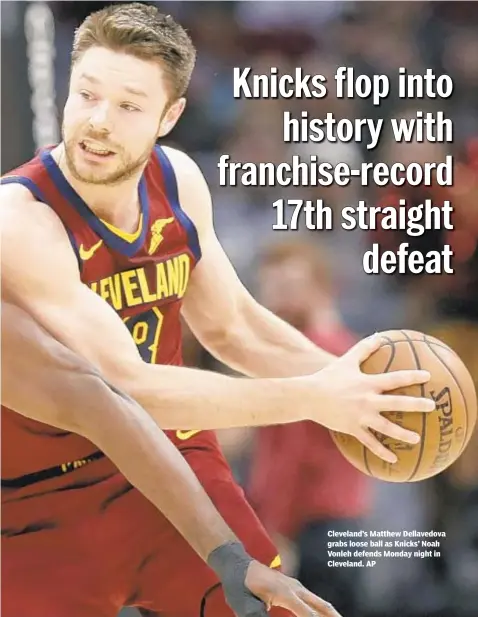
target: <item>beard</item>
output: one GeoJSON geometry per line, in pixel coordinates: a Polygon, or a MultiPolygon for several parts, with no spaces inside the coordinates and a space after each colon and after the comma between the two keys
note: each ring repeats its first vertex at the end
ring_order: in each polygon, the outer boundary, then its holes
{"type": "Polygon", "coordinates": [[[96,135],[90,132],[80,138],[74,137],[67,140],[63,129],[63,139],[66,163],[70,172],[75,179],[87,184],[109,186],[120,184],[134,176],[144,168],[156,143],[156,133],[139,156],[133,157],[122,148],[106,142],[103,135],[96,135]],[[80,160],[78,149],[82,139],[89,139],[95,140],[105,148],[115,153],[111,158],[105,156],[105,164],[90,165],[80,160]]]}

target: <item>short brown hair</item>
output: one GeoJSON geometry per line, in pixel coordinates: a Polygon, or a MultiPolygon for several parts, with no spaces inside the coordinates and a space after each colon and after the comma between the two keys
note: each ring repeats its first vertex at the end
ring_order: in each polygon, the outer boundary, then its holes
{"type": "Polygon", "coordinates": [[[114,4],[89,15],[76,30],[73,43],[72,64],[76,62],[86,50],[95,46],[104,47],[114,51],[120,51],[144,60],[155,60],[160,61],[171,89],[170,95],[172,99],[180,98],[186,92],[195,63],[196,51],[188,33],[169,15],[163,14],[154,6],[137,2],[128,4],[114,4]]]}

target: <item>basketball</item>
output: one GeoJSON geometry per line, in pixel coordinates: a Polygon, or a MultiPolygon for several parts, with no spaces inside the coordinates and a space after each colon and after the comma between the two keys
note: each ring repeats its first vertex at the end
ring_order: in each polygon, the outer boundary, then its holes
{"type": "Polygon", "coordinates": [[[442,341],[420,332],[406,330],[381,332],[382,344],[361,366],[363,373],[374,374],[398,370],[421,369],[430,371],[431,377],[429,383],[398,389],[393,393],[432,398],[436,404],[436,410],[428,413],[416,412],[383,412],[384,416],[393,422],[417,433],[422,437],[417,446],[401,442],[373,431],[375,436],[399,458],[394,465],[382,460],[359,442],[355,437],[331,431],[332,437],[339,450],[348,461],[365,474],[384,481],[401,483],[424,480],[439,474],[455,462],[466,448],[475,427],[477,415],[477,401],[475,387],[469,371],[455,352],[442,341]]]}

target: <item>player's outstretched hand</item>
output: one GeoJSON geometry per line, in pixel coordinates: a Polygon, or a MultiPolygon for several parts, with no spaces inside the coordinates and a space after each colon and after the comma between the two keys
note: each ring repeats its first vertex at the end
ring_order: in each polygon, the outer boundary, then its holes
{"type": "MultiPolygon", "coordinates": [[[[252,559],[239,541],[230,541],[219,546],[210,553],[207,560],[208,565],[216,572],[222,586],[226,601],[229,606],[237,617],[268,617],[268,610],[273,606],[285,608],[297,617],[341,617],[332,606],[306,589],[296,580],[288,577],[252,559]]],[[[201,606],[201,616],[204,612],[205,607],[201,606]]]]}
{"type": "MultiPolygon", "coordinates": [[[[263,565],[256,561],[252,561],[248,568],[245,581],[245,585],[250,592],[264,603],[269,610],[272,606],[285,608],[297,617],[341,617],[331,604],[318,597],[308,590],[298,581],[263,565]]],[[[254,617],[266,615],[264,611],[254,614],[254,617]]]]}
{"type": "Polygon", "coordinates": [[[396,456],[376,439],[369,429],[406,443],[415,444],[420,440],[419,435],[403,428],[385,418],[380,412],[430,412],[435,410],[435,404],[431,399],[388,393],[397,389],[428,382],[431,376],[426,370],[402,370],[381,374],[367,374],[360,371],[361,364],[380,348],[383,342],[379,334],[359,342],[347,353],[313,376],[306,378],[319,380],[322,395],[319,404],[310,413],[310,419],[318,422],[331,430],[352,435],[379,457],[390,463],[396,462],[396,456]]]}

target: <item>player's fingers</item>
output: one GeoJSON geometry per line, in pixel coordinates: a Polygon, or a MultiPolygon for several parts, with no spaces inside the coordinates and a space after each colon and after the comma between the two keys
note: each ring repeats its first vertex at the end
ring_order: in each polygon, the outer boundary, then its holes
{"type": "Polygon", "coordinates": [[[363,429],[355,435],[359,441],[373,453],[378,457],[389,463],[394,463],[398,460],[395,454],[382,445],[379,440],[375,437],[366,429],[363,429]]]}
{"type": "Polygon", "coordinates": [[[436,406],[435,402],[431,399],[404,395],[388,395],[384,394],[377,397],[377,408],[381,411],[413,412],[431,412],[435,410],[436,406]]]}
{"type": "Polygon", "coordinates": [[[431,377],[429,371],[421,370],[400,370],[371,376],[378,389],[384,392],[415,385],[420,385],[428,382],[431,377]]]}
{"type": "Polygon", "coordinates": [[[405,443],[416,444],[420,442],[420,435],[412,431],[408,430],[389,420],[381,415],[378,415],[370,421],[369,428],[373,429],[379,433],[405,443]]]}
{"type": "Polygon", "coordinates": [[[322,617],[341,617],[337,610],[333,607],[333,605],[320,598],[304,587],[302,587],[297,593],[300,598],[310,607],[314,609],[316,613],[322,617]]]}
{"type": "Polygon", "coordinates": [[[348,359],[359,364],[359,365],[369,358],[373,353],[379,349],[383,342],[382,338],[379,334],[375,334],[362,340],[357,343],[344,355],[344,359],[348,359]]]}
{"type": "Polygon", "coordinates": [[[291,592],[286,594],[281,595],[280,598],[275,598],[272,604],[286,609],[293,613],[297,617],[322,617],[318,611],[311,607],[305,602],[294,592],[291,592]]]}

